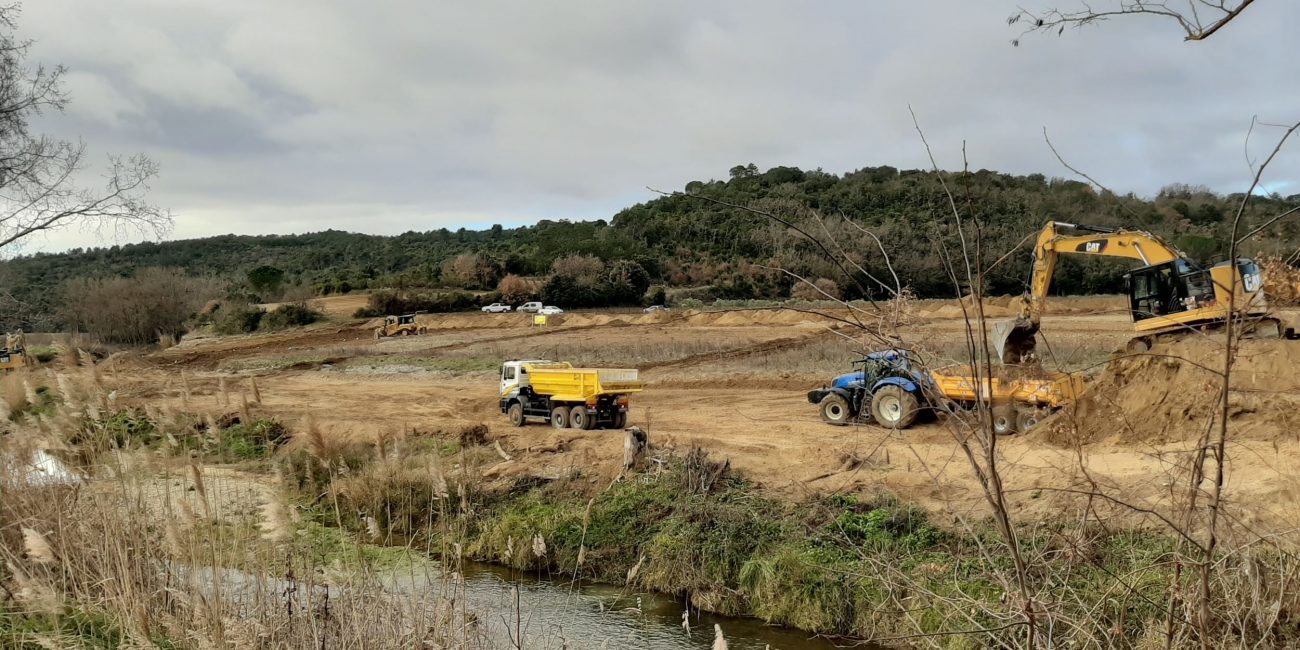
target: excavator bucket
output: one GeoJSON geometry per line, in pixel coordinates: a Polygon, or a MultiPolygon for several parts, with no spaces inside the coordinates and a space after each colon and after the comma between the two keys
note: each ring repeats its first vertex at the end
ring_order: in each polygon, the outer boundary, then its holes
{"type": "Polygon", "coordinates": [[[1036,358],[1036,335],[1040,326],[1026,317],[1017,319],[994,322],[991,337],[993,346],[1003,364],[1019,364],[1031,361],[1036,358]]]}

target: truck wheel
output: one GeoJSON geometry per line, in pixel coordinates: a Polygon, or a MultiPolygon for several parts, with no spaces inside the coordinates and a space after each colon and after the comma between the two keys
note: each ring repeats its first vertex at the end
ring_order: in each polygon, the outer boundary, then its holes
{"type": "Polygon", "coordinates": [[[554,428],[559,429],[565,429],[569,424],[569,408],[564,406],[557,406],[551,410],[551,423],[554,428]]]}
{"type": "Polygon", "coordinates": [[[629,416],[628,412],[619,412],[614,416],[612,428],[619,429],[623,429],[627,427],[629,416]]]}
{"type": "Polygon", "coordinates": [[[1016,428],[1019,433],[1026,433],[1033,429],[1044,419],[1050,414],[1050,410],[1043,408],[1026,408],[1018,410],[1016,421],[1016,428]]]}
{"type": "Polygon", "coordinates": [[[569,418],[569,426],[574,429],[579,429],[588,430],[594,428],[596,418],[594,414],[589,413],[585,407],[581,405],[571,408],[569,418]]]}
{"type": "Polygon", "coordinates": [[[999,405],[993,407],[991,411],[992,424],[993,432],[997,435],[1005,435],[1017,432],[1016,423],[1016,412],[1013,406],[1007,405],[999,405]]]}
{"type": "Polygon", "coordinates": [[[509,420],[514,427],[523,427],[526,423],[526,418],[524,414],[522,405],[518,402],[513,402],[509,407],[507,413],[509,420]]]}
{"type": "Polygon", "coordinates": [[[851,418],[850,408],[847,402],[842,396],[833,393],[824,396],[819,404],[821,417],[825,423],[842,426],[848,424],[851,418]]]}
{"type": "Polygon", "coordinates": [[[893,385],[887,385],[876,391],[873,395],[871,405],[872,414],[878,424],[886,429],[904,429],[910,426],[915,420],[919,412],[918,402],[915,396],[901,387],[893,385]]]}
{"type": "Polygon", "coordinates": [[[1138,337],[1129,340],[1125,346],[1125,352],[1132,355],[1143,354],[1151,350],[1152,344],[1152,340],[1147,337],[1138,337]]]}

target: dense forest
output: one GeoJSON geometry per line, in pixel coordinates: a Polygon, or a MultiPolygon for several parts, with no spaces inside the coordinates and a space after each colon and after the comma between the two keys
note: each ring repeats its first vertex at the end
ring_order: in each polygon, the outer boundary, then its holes
{"type": "MultiPolygon", "coordinates": [[[[873,166],[841,175],[780,166],[761,172],[752,164],[731,168],[727,180],[693,181],[677,192],[626,208],[608,219],[589,222],[545,221],[521,228],[416,232],[384,237],[335,231],[285,236],[226,236],[156,243],[152,242],[19,257],[0,263],[0,328],[44,329],[64,326],[63,297],[74,278],[130,277],[142,269],[161,267],[223,283],[225,293],[252,301],[285,299],[380,288],[407,290],[442,287],[505,292],[503,281],[513,277],[511,298],[533,292],[571,307],[638,302],[646,289],[691,287],[669,292],[704,299],[787,298],[797,281],[785,270],[819,282],[819,286],[846,298],[886,296],[895,281],[921,297],[950,296],[965,289],[944,267],[960,250],[953,208],[940,180],[946,181],[962,220],[979,230],[978,242],[967,240],[969,252],[978,249],[986,267],[1012,250],[986,277],[991,293],[1019,293],[1026,284],[1030,252],[1024,240],[1048,220],[1151,230],[1205,263],[1222,259],[1231,222],[1242,197],[1217,195],[1200,186],[1169,185],[1153,198],[1110,194],[1080,182],[1038,175],[1017,176],[988,171],[947,174],[873,166]]],[[[1123,261],[1064,259],[1053,287],[1059,293],[1112,292],[1122,288],[1123,261]]],[[[1300,227],[1288,218],[1259,232],[1245,247],[1245,254],[1289,257],[1300,245],[1300,227]]],[[[1300,195],[1252,199],[1243,223],[1255,225],[1300,203],[1300,195]]]]}

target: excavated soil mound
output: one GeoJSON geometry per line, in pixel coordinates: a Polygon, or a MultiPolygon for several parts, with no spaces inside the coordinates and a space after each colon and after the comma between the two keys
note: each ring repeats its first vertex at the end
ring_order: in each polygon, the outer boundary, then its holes
{"type": "Polygon", "coordinates": [[[1300,270],[1275,257],[1270,257],[1259,260],[1263,278],[1263,289],[1271,304],[1278,304],[1295,305],[1300,304],[1300,270]]]}
{"type": "MultiPolygon", "coordinates": [[[[1217,421],[1224,352],[1222,340],[1192,339],[1157,346],[1148,354],[1115,358],[1089,386],[1077,404],[1048,422],[1046,437],[1051,442],[1068,445],[1107,441],[1128,444],[1153,444],[1195,440],[1217,421]]],[[[1271,439],[1300,437],[1300,342],[1280,340],[1250,340],[1241,342],[1232,371],[1228,418],[1231,435],[1238,438],[1271,439]]]]}

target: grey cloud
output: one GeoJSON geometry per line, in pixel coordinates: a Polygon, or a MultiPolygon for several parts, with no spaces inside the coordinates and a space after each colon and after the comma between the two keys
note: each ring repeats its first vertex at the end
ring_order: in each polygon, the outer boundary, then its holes
{"type": "MultiPolygon", "coordinates": [[[[83,137],[95,152],[147,152],[164,165],[154,198],[178,213],[177,237],[229,232],[267,233],[336,228],[385,233],[475,223],[526,223],[542,218],[607,218],[621,206],[652,197],[643,187],[680,188],[689,180],[721,177],[737,162],[819,168],[840,172],[868,165],[929,166],[907,107],[913,106],[943,167],[960,168],[963,140],[975,168],[1067,176],[1041,139],[1045,126],[1063,155],[1117,190],[1152,194],[1167,182],[1203,183],[1221,191],[1237,191],[1247,183],[1243,138],[1252,115],[1271,121],[1300,120],[1300,63],[1289,44],[1300,6],[1284,3],[1253,10],[1208,42],[1186,45],[1175,27],[1156,21],[1115,21],[1062,36],[1030,36],[1016,49],[1003,19],[1017,8],[1015,2],[827,3],[804,5],[771,1],[616,3],[589,0],[458,3],[399,0],[365,3],[272,2],[182,3],[44,1],[27,6],[19,31],[36,40],[35,59],[68,64],[74,104],[66,114],[42,118],[41,128],[64,137],[83,137]]],[[[1288,187],[1300,162],[1288,153],[1270,179],[1269,188],[1288,187]]],[[[49,247],[92,241],[88,236],[66,232],[50,240],[49,247]]],[[[1254,143],[1260,151],[1276,133],[1256,131],[1254,143]]]]}

